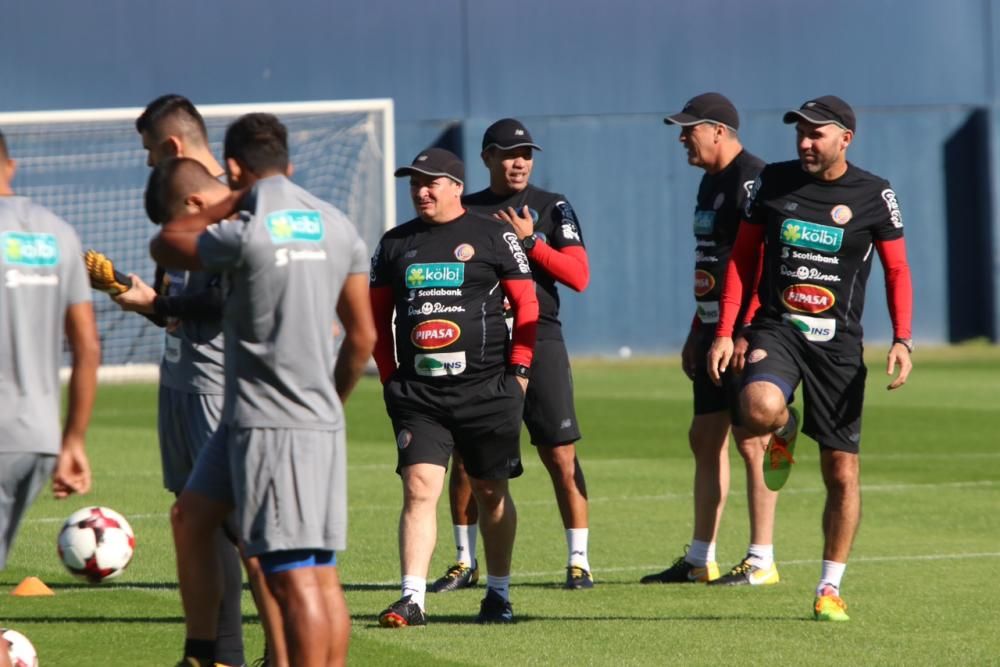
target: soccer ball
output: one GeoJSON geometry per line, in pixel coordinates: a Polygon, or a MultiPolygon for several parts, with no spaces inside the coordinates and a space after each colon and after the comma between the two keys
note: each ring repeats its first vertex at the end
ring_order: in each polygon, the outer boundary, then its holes
{"type": "Polygon", "coordinates": [[[0,650],[7,650],[9,655],[10,661],[13,667],[38,667],[38,663],[37,652],[29,640],[22,634],[16,631],[4,628],[0,628],[0,650]]]}
{"type": "Polygon", "coordinates": [[[135,538],[132,528],[122,515],[106,507],[93,506],[81,509],[73,513],[65,522],[58,536],[58,550],[60,558],[67,569],[75,575],[96,584],[119,576],[131,561],[135,546],[135,538]]]}

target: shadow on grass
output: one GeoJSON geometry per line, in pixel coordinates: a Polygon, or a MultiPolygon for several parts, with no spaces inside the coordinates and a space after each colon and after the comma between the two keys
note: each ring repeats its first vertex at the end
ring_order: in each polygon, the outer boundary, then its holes
{"type": "MultiPolygon", "coordinates": [[[[5,621],[14,621],[28,623],[38,623],[42,624],[51,623],[107,624],[170,624],[183,625],[185,619],[181,616],[123,616],[119,617],[111,616],[72,616],[68,615],[24,616],[9,613],[5,613],[5,621]]],[[[242,623],[250,625],[259,625],[259,617],[254,614],[243,614],[242,623]]]]}
{"type": "MultiPolygon", "coordinates": [[[[815,620],[807,617],[763,616],[748,619],[746,615],[703,615],[653,616],[645,615],[623,616],[604,616],[600,617],[584,616],[551,615],[543,616],[515,614],[515,625],[520,624],[546,622],[564,622],[569,621],[597,623],[604,622],[662,622],[666,621],[689,622],[708,622],[717,623],[721,621],[744,621],[748,620],[759,621],[790,622],[800,621],[815,625],[815,620]]],[[[458,625],[477,625],[474,612],[467,615],[445,614],[428,616],[428,623],[435,625],[443,624],[458,625]]],[[[370,614],[352,614],[352,619],[357,626],[371,629],[380,627],[375,616],[370,614]]],[[[501,627],[504,624],[495,624],[501,627]]]]}

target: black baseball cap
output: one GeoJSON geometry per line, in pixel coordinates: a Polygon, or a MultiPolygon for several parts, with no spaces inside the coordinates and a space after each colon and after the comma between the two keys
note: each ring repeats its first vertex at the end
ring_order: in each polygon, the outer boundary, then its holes
{"type": "Polygon", "coordinates": [[[688,101],[680,112],[664,118],[664,124],[674,124],[682,126],[691,126],[706,122],[720,123],[729,127],[734,130],[739,130],[739,118],[737,110],[730,100],[719,93],[709,92],[697,96],[688,101]]]}
{"type": "Polygon", "coordinates": [[[827,95],[807,101],[798,110],[790,110],[783,115],[783,122],[787,124],[796,123],[801,119],[816,125],[835,124],[844,129],[854,132],[856,128],[856,118],[853,110],[847,102],[838,97],[831,95],[827,95]]]}
{"type": "Polygon", "coordinates": [[[460,158],[453,153],[445,149],[433,147],[421,152],[413,161],[411,165],[397,168],[393,174],[397,177],[407,176],[416,173],[432,176],[442,176],[450,178],[460,184],[464,185],[464,164],[460,158]]]}
{"type": "Polygon", "coordinates": [[[526,127],[518,120],[511,118],[505,118],[495,122],[486,129],[482,142],[482,151],[494,146],[502,150],[507,150],[520,147],[530,147],[537,150],[542,150],[540,146],[535,143],[526,127]]]}

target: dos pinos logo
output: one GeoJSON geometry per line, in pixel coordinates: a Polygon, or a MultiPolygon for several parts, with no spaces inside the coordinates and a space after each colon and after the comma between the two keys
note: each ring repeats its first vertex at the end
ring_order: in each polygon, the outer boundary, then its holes
{"type": "Polygon", "coordinates": [[[459,287],[463,285],[465,264],[458,262],[450,262],[448,263],[428,263],[414,264],[407,267],[405,275],[405,283],[407,288],[412,289],[435,287],[459,287]]]}
{"type": "Polygon", "coordinates": [[[55,266],[59,263],[59,251],[55,236],[51,234],[15,232],[5,232],[0,240],[3,250],[3,260],[5,264],[35,267],[55,266]]]}
{"type": "Polygon", "coordinates": [[[317,242],[322,240],[324,236],[324,229],[321,214],[317,211],[283,210],[270,213],[266,219],[266,226],[273,243],[308,242],[317,242]]]}

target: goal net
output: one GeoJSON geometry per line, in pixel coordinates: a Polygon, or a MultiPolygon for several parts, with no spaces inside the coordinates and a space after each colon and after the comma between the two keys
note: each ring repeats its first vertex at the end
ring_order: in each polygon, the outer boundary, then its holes
{"type": "MultiPolygon", "coordinates": [[[[18,169],[13,185],[15,192],[46,206],[75,227],[85,248],[95,248],[110,257],[121,271],[135,273],[151,284],[155,267],[148,254],[148,242],[155,229],[144,213],[143,195],[148,173],[145,154],[134,123],[143,108],[13,113],[0,113],[0,125],[18,169]]],[[[248,112],[268,112],[277,115],[288,128],[290,155],[295,170],[293,178],[298,184],[344,211],[372,249],[384,231],[395,224],[393,105],[390,99],[317,102],[198,106],[206,122],[212,150],[221,161],[223,135],[230,121],[248,112]]],[[[94,292],[94,302],[102,345],[101,380],[156,379],[163,343],[163,331],[136,314],[124,312],[104,295],[94,292]]]]}

